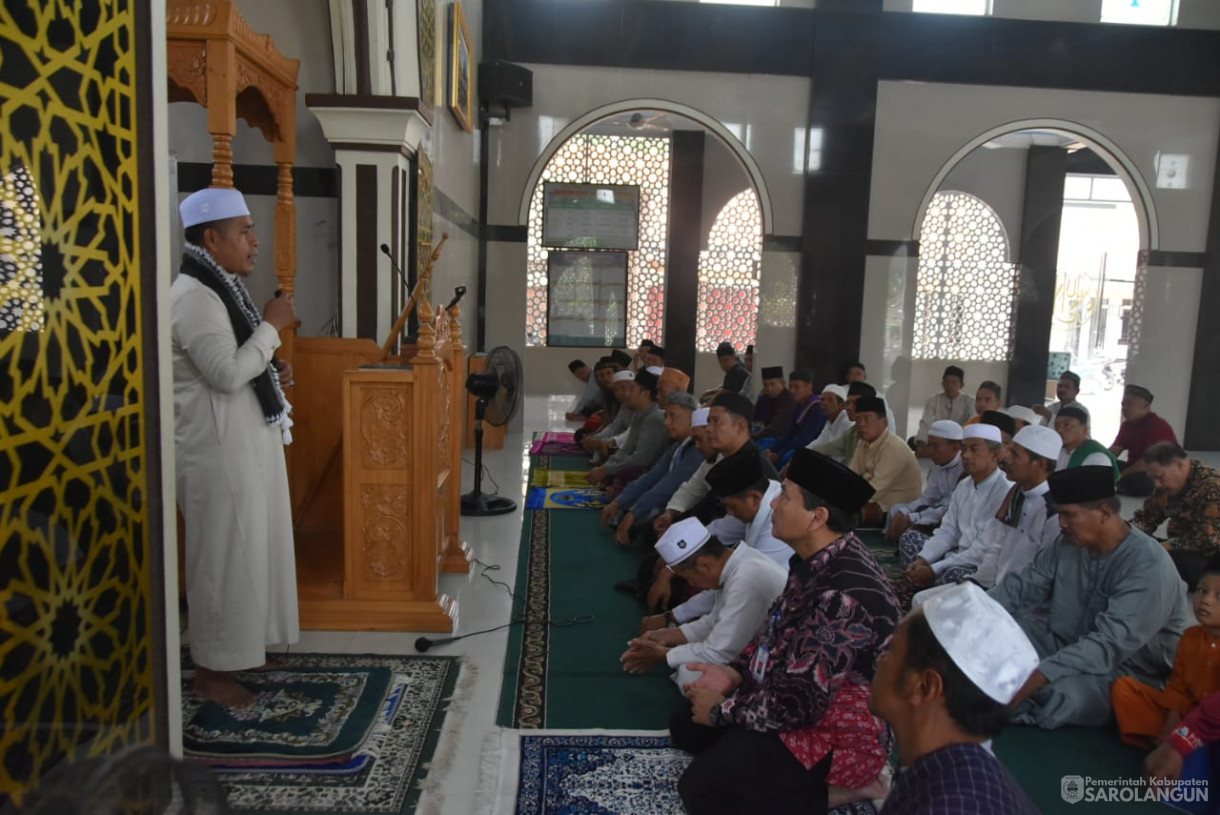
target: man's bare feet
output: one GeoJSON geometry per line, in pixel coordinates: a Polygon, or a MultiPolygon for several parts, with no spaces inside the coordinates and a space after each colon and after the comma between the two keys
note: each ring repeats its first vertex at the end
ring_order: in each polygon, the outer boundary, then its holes
{"type": "Polygon", "coordinates": [[[243,707],[249,705],[256,699],[257,695],[237,682],[230,673],[216,671],[196,666],[192,686],[194,692],[204,698],[227,707],[243,707]]]}
{"type": "Polygon", "coordinates": [[[859,801],[884,799],[888,793],[890,786],[888,774],[884,773],[865,787],[852,789],[830,785],[828,796],[828,808],[832,810],[836,808],[859,801]]]}

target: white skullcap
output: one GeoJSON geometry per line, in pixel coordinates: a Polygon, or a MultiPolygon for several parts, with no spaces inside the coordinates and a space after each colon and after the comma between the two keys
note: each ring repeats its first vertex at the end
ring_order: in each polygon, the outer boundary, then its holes
{"type": "Polygon", "coordinates": [[[926,601],[921,608],[934,636],[960,670],[985,694],[998,703],[1008,705],[1040,663],[1037,653],[1022,629],[1003,607],[975,583],[966,582],[939,593],[926,601]]]}
{"type": "Polygon", "coordinates": [[[982,439],[999,444],[1003,443],[1001,432],[998,427],[981,422],[968,425],[963,428],[962,435],[963,439],[982,439]]]}
{"type": "Polygon", "coordinates": [[[635,374],[628,370],[623,370],[615,373],[612,382],[630,382],[635,380],[635,374]]]}
{"type": "Polygon", "coordinates": [[[182,222],[184,228],[203,223],[241,216],[248,216],[250,213],[243,195],[235,189],[227,188],[206,188],[189,195],[179,206],[182,222]]]}
{"type": "Polygon", "coordinates": [[[829,384],[824,387],[821,393],[824,395],[828,393],[835,395],[842,401],[846,401],[848,395],[847,388],[841,385],[835,384],[829,384]]]}
{"type": "Polygon", "coordinates": [[[1036,425],[1041,423],[1041,417],[1034,411],[1030,408],[1022,405],[1013,405],[1003,409],[1010,417],[1024,421],[1029,425],[1036,425]]]}
{"type": "Polygon", "coordinates": [[[650,366],[645,368],[646,371],[658,377],[662,376],[664,372],[664,368],[657,366],[650,366]]]}
{"type": "Polygon", "coordinates": [[[669,527],[656,544],[656,550],[665,563],[671,567],[694,555],[711,537],[710,532],[697,518],[692,517],[675,522],[669,527]]]}
{"type": "Polygon", "coordinates": [[[931,424],[928,435],[952,441],[963,441],[963,427],[956,422],[951,420],[938,420],[931,424]]]}
{"type": "Polygon", "coordinates": [[[694,427],[703,427],[708,425],[708,417],[710,413],[710,408],[704,407],[696,410],[692,413],[691,426],[694,427]]]}
{"type": "Polygon", "coordinates": [[[1014,437],[1012,441],[1032,453],[1055,462],[1058,458],[1062,449],[1062,439],[1054,429],[1037,424],[1031,424],[1021,429],[1014,437]]]}

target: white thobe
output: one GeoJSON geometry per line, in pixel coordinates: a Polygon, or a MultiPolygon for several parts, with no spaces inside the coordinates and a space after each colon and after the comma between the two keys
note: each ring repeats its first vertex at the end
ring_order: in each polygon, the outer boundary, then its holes
{"type": "Polygon", "coordinates": [[[987,547],[983,560],[972,578],[988,589],[1001,581],[1008,573],[1024,569],[1042,549],[1054,543],[1060,534],[1058,515],[1049,496],[1049,484],[1045,481],[1030,489],[1023,491],[1024,497],[1020,516],[1015,527],[998,518],[993,518],[985,532],[987,547]]]}
{"type": "Polygon", "coordinates": [[[962,392],[956,399],[950,399],[945,393],[941,392],[930,397],[925,404],[924,410],[915,437],[919,442],[926,442],[932,424],[939,420],[951,420],[964,426],[968,420],[975,416],[974,398],[962,392]]]}
{"type": "Polygon", "coordinates": [[[948,509],[949,501],[963,474],[963,467],[959,453],[949,462],[943,465],[935,465],[929,470],[924,490],[916,500],[908,504],[897,504],[890,508],[889,516],[891,520],[899,513],[907,515],[912,526],[933,526],[938,525],[948,509]]]}
{"type": "Polygon", "coordinates": [[[811,447],[815,444],[831,441],[846,432],[854,428],[854,424],[848,414],[847,410],[843,409],[839,414],[832,422],[828,422],[824,424],[819,434],[807,447],[811,447]]]}
{"type": "MultiPolygon", "coordinates": [[[[791,547],[773,536],[772,529],[772,513],[771,502],[780,494],[782,487],[780,482],[771,479],[758,512],[752,520],[740,527],[745,531],[737,540],[742,544],[763,554],[779,565],[786,575],[793,552],[791,547]]],[[[709,613],[717,601],[718,590],[703,590],[672,610],[674,618],[678,623],[684,623],[709,613]]],[[[735,528],[721,523],[734,520],[739,526],[742,522],[730,515],[712,522],[708,527],[709,531],[723,543],[731,543],[725,539],[735,528]],[[724,531],[725,526],[730,530],[724,531]]]]}
{"type": "Polygon", "coordinates": [[[976,485],[972,477],[963,478],[954,491],[947,511],[938,529],[925,543],[918,557],[924,559],[938,575],[950,566],[977,566],[981,563],[985,549],[983,533],[990,520],[994,518],[1012,484],[998,468],[976,485]]]}
{"type": "Polygon", "coordinates": [[[738,546],[730,555],[722,571],[720,587],[716,592],[713,606],[708,613],[680,626],[687,643],[670,648],[666,660],[673,669],[692,662],[706,662],[725,665],[738,656],[764,622],[768,609],[783,590],[787,580],[787,570],[779,566],[768,556],[748,546],[738,546]]]}
{"type": "Polygon", "coordinates": [[[243,670],[264,664],[266,645],[296,643],[299,633],[292,519],[282,432],[267,421],[250,382],[264,371],[280,341],[274,326],[263,321],[239,348],[228,314],[219,296],[192,276],[180,275],[171,286],[175,429],[176,485],[186,527],[185,552],[191,657],[197,665],[219,671],[243,670]]]}

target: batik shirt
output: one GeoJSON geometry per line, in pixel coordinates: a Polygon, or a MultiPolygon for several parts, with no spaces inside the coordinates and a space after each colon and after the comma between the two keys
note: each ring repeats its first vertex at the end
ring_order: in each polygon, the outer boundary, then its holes
{"type": "Polygon", "coordinates": [[[1163,521],[1168,518],[1168,541],[1174,549],[1212,553],[1220,546],[1220,473],[1196,460],[1191,460],[1190,472],[1182,489],[1172,496],[1159,488],[1133,516],[1132,524],[1151,536],[1163,521]]]}
{"type": "Polygon", "coordinates": [[[785,589],[769,609],[766,621],[731,666],[742,676],[742,684],[712,711],[713,723],[739,725],[755,731],[777,733],[801,764],[810,769],[833,749],[829,783],[850,787],[863,786],[875,780],[889,753],[888,727],[867,710],[868,691],[878,657],[886,647],[901,615],[898,600],[875,557],[854,534],[846,534],[806,560],[793,556],[785,589]]]}
{"type": "Polygon", "coordinates": [[[885,815],[1024,815],[1034,815],[1038,811],[1020,786],[998,760],[978,744],[963,743],[948,746],[923,756],[897,775],[883,807],[885,815]]]}

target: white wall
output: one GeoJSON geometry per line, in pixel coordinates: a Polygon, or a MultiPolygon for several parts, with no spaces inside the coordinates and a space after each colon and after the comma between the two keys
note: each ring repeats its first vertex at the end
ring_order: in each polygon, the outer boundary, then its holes
{"type": "MultiPolygon", "coordinates": [[[[464,132],[442,102],[435,108],[429,151],[433,163],[435,188],[444,193],[477,222],[479,213],[479,141],[481,137],[476,120],[473,132],[464,132]]],[[[435,301],[443,306],[451,298],[455,285],[467,286],[467,293],[461,304],[464,341],[468,348],[474,349],[476,326],[478,239],[444,218],[439,213],[434,216],[434,246],[443,232],[449,233],[449,239],[434,270],[433,287],[435,301]]],[[[462,5],[470,35],[476,66],[481,53],[482,0],[464,0],[462,5]]],[[[442,87],[447,91],[448,39],[446,35],[448,3],[437,3],[437,43],[444,56],[439,69],[442,87]]],[[[399,4],[413,13],[414,4],[399,4]]],[[[414,60],[415,49],[408,51],[414,60]]]]}

